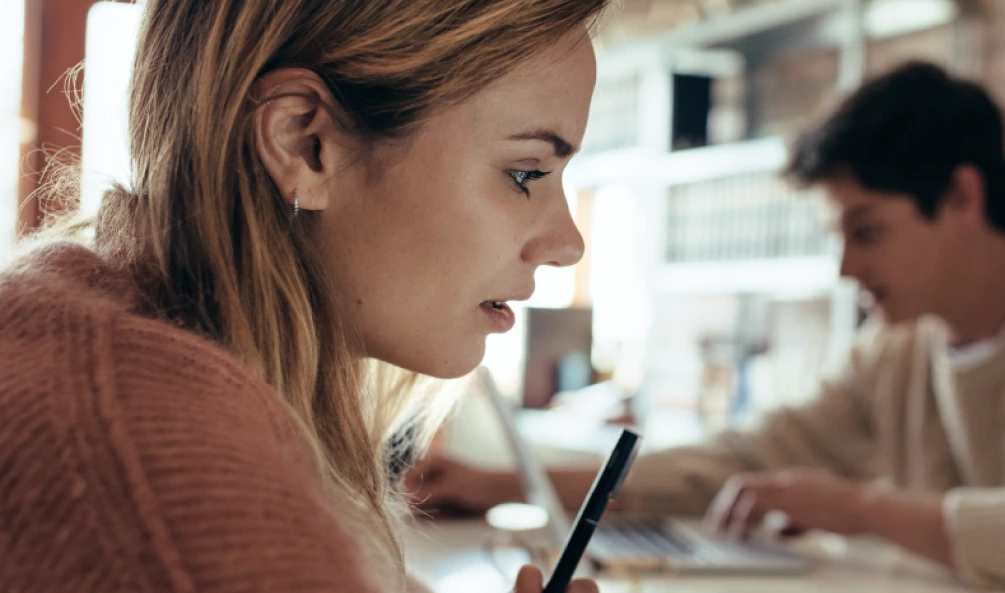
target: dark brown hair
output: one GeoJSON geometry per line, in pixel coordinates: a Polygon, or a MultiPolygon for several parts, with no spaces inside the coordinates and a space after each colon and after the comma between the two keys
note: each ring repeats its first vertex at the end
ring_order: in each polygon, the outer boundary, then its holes
{"type": "Polygon", "coordinates": [[[979,84],[955,78],[939,67],[928,63],[911,62],[869,82],[842,102],[833,113],[802,135],[796,142],[786,175],[803,186],[848,174],[865,188],[885,192],[907,194],[914,200],[920,213],[931,220],[936,217],[958,166],[966,164],[975,166],[982,174],[986,189],[986,215],[993,226],[1005,232],[1005,151],[1002,115],[992,98],[979,84]]]}

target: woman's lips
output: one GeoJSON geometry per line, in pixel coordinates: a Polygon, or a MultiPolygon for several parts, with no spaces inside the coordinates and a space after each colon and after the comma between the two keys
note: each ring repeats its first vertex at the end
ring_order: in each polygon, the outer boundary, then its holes
{"type": "Polygon", "coordinates": [[[495,301],[485,301],[479,307],[489,320],[494,332],[505,333],[511,330],[515,325],[515,315],[513,311],[505,302],[495,301]]]}

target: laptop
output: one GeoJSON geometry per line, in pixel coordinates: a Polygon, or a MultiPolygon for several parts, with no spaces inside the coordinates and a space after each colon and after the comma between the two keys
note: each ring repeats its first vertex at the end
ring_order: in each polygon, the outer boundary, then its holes
{"type": "MultiPolygon", "coordinates": [[[[682,574],[791,575],[805,574],[813,567],[811,561],[805,557],[768,542],[740,541],[709,535],[673,519],[651,522],[617,519],[604,521],[594,534],[587,551],[588,557],[602,567],[641,570],[667,570],[682,574]]],[[[484,367],[478,367],[477,380],[486,393],[501,424],[507,443],[515,458],[517,470],[527,502],[542,508],[548,513],[548,535],[557,550],[565,540],[570,528],[570,521],[542,465],[519,434],[511,405],[501,394],[490,372],[484,367]]]]}

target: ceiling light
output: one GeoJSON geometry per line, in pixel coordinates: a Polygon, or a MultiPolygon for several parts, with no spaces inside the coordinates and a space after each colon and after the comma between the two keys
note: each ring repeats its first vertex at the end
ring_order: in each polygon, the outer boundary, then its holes
{"type": "Polygon", "coordinates": [[[873,0],[866,5],[864,16],[864,24],[867,34],[873,38],[888,38],[943,25],[951,22],[958,16],[959,8],[954,0],[873,0]]]}

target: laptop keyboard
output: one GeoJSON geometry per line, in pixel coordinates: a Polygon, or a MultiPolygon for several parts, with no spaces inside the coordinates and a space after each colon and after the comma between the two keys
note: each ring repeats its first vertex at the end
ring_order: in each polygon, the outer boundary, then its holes
{"type": "Polygon", "coordinates": [[[661,524],[648,524],[619,523],[599,526],[590,544],[590,550],[602,557],[614,558],[621,557],[677,557],[694,555],[695,549],[685,538],[661,524]]]}

